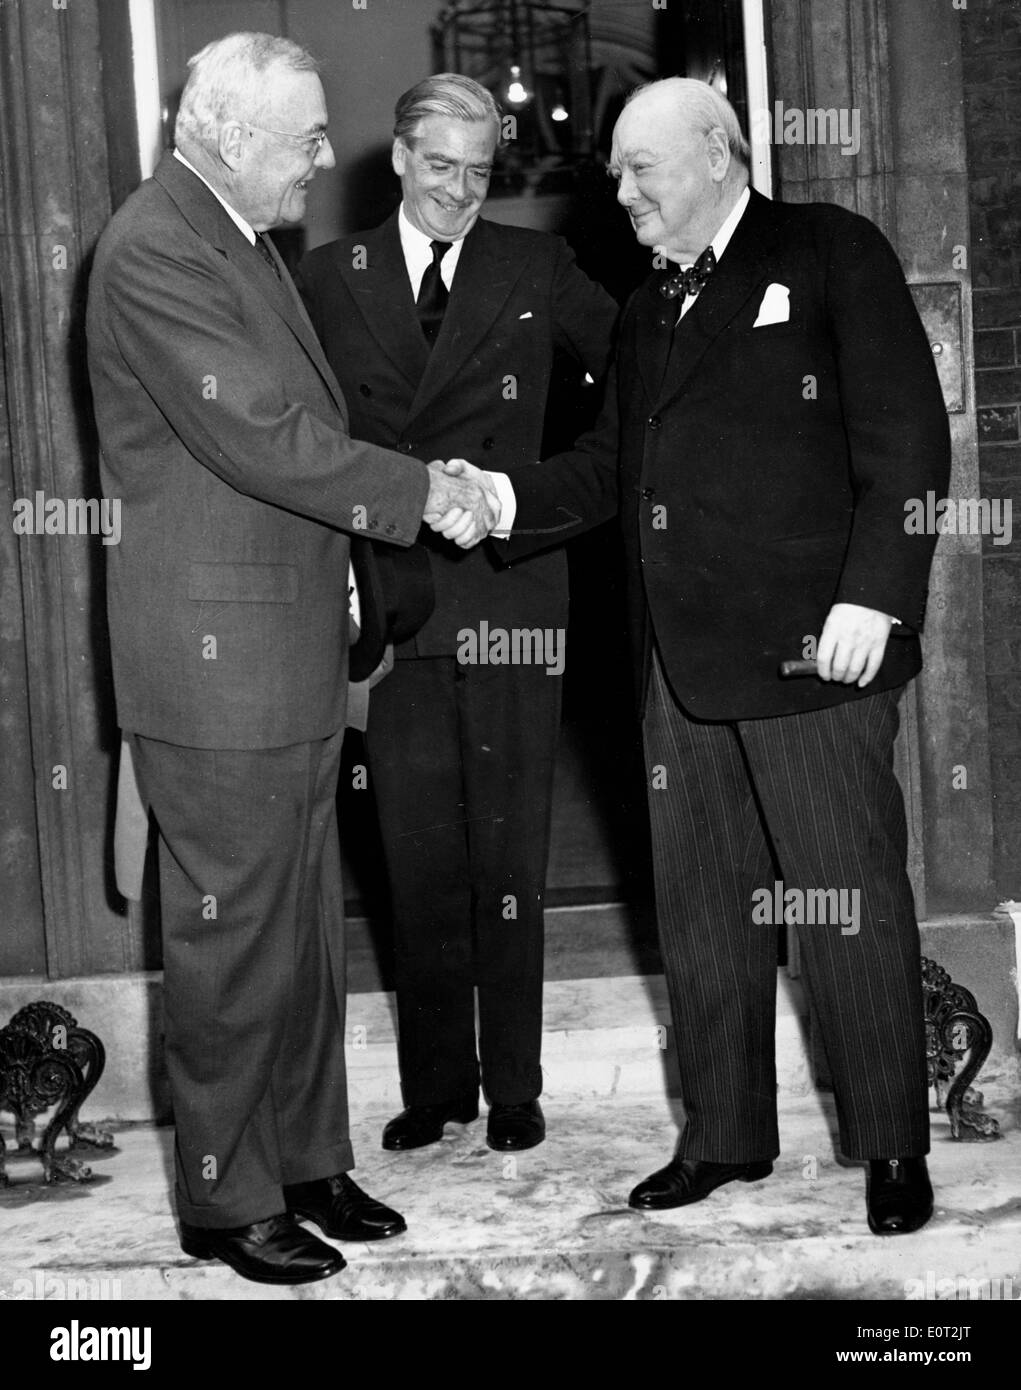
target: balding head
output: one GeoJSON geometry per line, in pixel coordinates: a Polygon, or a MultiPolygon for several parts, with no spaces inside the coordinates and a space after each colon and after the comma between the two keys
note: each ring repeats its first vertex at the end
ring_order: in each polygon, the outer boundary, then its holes
{"type": "Polygon", "coordinates": [[[628,211],[640,244],[661,248],[678,261],[693,261],[710,243],[748,183],[748,148],[732,106],[714,89],[704,82],[672,77],[638,89],[627,102],[615,128],[610,170],[619,180],[618,200],[628,211]]]}
{"type": "Polygon", "coordinates": [[[666,125],[673,125],[697,134],[707,135],[715,128],[723,129],[732,157],[747,169],[750,157],[749,146],[742,133],[737,115],[732,105],[716,88],[700,80],[672,77],[638,87],[627,98],[625,108],[637,105],[645,109],[666,125]]]}

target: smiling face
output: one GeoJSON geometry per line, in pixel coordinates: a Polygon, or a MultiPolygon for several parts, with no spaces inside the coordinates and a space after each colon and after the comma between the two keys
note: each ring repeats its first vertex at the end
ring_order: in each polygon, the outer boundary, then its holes
{"type": "Polygon", "coordinates": [[[641,94],[623,110],[615,128],[609,172],[619,181],[617,199],[628,213],[640,245],[662,248],[677,261],[692,263],[709,244],[725,219],[733,188],[726,185],[730,159],[725,133],[717,129],[704,134],[692,129],[678,105],[665,102],[662,93],[641,94]]]}
{"type": "Polygon", "coordinates": [[[423,118],[407,141],[399,138],[394,141],[392,156],[393,167],[401,182],[405,213],[414,226],[434,240],[453,241],[465,235],[473,226],[488,192],[498,131],[494,121],[466,121],[435,114],[423,118]]]}
{"type": "Polygon", "coordinates": [[[233,204],[257,232],[274,226],[300,222],[305,214],[308,184],[319,169],[331,169],[336,163],[328,138],[318,148],[314,136],[326,128],[327,112],[322,84],[316,73],[276,68],[267,72],[267,101],[258,126],[239,121],[240,158],[232,180],[233,204]]]}

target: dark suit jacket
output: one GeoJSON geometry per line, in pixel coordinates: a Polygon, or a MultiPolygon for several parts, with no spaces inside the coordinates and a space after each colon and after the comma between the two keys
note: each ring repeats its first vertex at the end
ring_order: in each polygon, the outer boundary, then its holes
{"type": "Polygon", "coordinates": [[[326,737],[345,723],[349,530],[400,546],[410,544],[419,530],[428,484],[420,464],[349,437],[346,404],[285,271],[279,281],[205,185],[170,155],[114,216],[98,244],[90,285],[88,316],[89,357],[105,494],[122,502],[122,539],[107,550],[109,622],[119,723],[126,730],[182,745],[206,748],[268,748],[326,737]]]}
{"type": "MultiPolygon", "coordinates": [[[[579,270],[565,242],[551,235],[479,220],[464,241],[442,327],[430,353],[417,319],[395,214],[379,227],[316,249],[302,261],[296,279],[332,367],[351,406],[351,429],[359,436],[425,461],[460,456],[483,468],[514,474],[539,459],[555,347],[566,350],[598,381],[605,374],[618,305],[579,270]]],[[[423,527],[420,539],[429,552],[436,601],[433,613],[414,639],[398,649],[398,655],[453,655],[459,630],[487,620],[494,627],[564,626],[567,619],[566,559],[560,551],[535,557],[509,571],[502,566],[495,541],[465,552],[423,527]]]]}
{"type": "MultiPolygon", "coordinates": [[[[775,204],[754,193],[713,277],[670,339],[678,305],[657,292],[663,275],[652,276],[634,295],[622,316],[615,383],[597,433],[549,467],[514,478],[522,529],[568,523],[567,535],[602,520],[616,502],[605,439],[620,436],[619,507],[628,559],[631,624],[643,703],[650,650],[650,616],[673,689],[690,714],[712,720],[772,716],[819,708],[902,684],[917,672],[929,570],[936,537],[905,534],[905,503],[933,489],[941,496],[949,482],[949,430],[931,351],[894,251],[872,222],[835,206],[775,204]],[[864,691],[815,679],[780,679],[779,662],[802,655],[805,637],[820,635],[828,610],[837,601],[869,606],[899,618],[878,676],[864,691]],[[765,292],[772,282],[790,289],[790,321],[754,327],[765,292]]],[[[510,546],[510,556],[527,554],[540,542],[525,534],[510,546]]]]}

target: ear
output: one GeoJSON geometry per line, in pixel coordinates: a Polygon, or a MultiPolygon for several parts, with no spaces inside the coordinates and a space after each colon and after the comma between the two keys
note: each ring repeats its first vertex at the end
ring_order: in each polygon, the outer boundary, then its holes
{"type": "Polygon", "coordinates": [[[726,133],[721,127],[716,127],[707,134],[707,148],[710,176],[714,182],[722,182],[726,177],[731,159],[729,144],[726,133]]]}
{"type": "Polygon", "coordinates": [[[392,147],[391,161],[394,172],[400,177],[404,174],[409,156],[409,150],[401,138],[395,138],[392,147]]]}
{"type": "Polygon", "coordinates": [[[242,122],[230,121],[222,125],[218,134],[218,151],[220,158],[227,167],[236,172],[243,161],[245,143],[247,139],[246,127],[242,122]]]}

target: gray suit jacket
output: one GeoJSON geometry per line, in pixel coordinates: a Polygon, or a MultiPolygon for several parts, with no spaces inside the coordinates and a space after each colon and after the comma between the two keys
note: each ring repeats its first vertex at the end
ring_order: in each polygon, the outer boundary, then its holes
{"type": "MultiPolygon", "coordinates": [[[[196,176],[170,155],[115,215],[99,242],[90,283],[87,342],[105,495],[121,502],[121,544],[107,548],[108,609],[118,718],[124,730],[191,747],[260,749],[327,737],[353,717],[364,722],[364,686],[347,690],[349,532],[406,547],[418,533],[427,490],[426,470],[415,461],[350,438],[345,401],[283,266],[279,280],[196,176]]],[[[126,739],[120,756],[114,866],[122,893],[138,898],[148,829],[126,739]]]]}
{"type": "Polygon", "coordinates": [[[279,747],[328,736],[346,722],[349,532],[407,547],[418,533],[428,485],[422,463],[349,437],[345,401],[284,269],[279,280],[196,176],[169,155],[117,213],[100,239],[91,279],[88,312],[89,361],[100,442],[104,493],[122,503],[122,542],[107,549],[109,622],[119,723],[125,730],[200,749],[279,747]]]}

